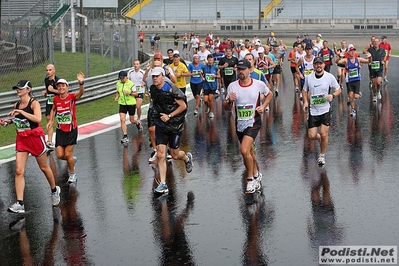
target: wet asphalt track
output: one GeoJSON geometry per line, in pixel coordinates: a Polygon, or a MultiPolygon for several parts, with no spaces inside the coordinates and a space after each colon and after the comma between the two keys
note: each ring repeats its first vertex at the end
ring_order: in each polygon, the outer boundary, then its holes
{"type": "Polygon", "coordinates": [[[392,58],[390,65],[390,83],[384,86],[382,102],[372,104],[368,87],[367,71],[363,69],[362,98],[357,101],[358,115],[356,119],[350,118],[345,96],[335,99],[333,105],[333,117],[325,168],[321,169],[316,164],[319,148],[317,143],[306,139],[306,116],[302,111],[298,96],[294,91],[288,65],[284,66],[283,81],[279,96],[273,99],[270,110],[263,118],[264,123],[256,142],[259,165],[264,176],[262,193],[251,196],[244,195],[244,169],[231,115],[222,110],[219,98],[215,118],[211,120],[205,117],[204,110],[197,117],[193,116],[193,101],[189,102],[189,111],[181,148],[194,154],[194,171],[188,175],[182,162],[172,162],[168,172],[169,196],[156,199],[152,194],[157,168],[147,163],[150,153],[147,130],[139,134],[135,126],[129,125],[128,130],[132,141],[127,148],[120,145],[121,131],[117,129],[80,141],[74,150],[79,159],[76,168],[78,179],[76,187],[67,184],[67,170],[65,162],[56,159],[54,153],[49,159],[62,189],[61,204],[53,210],[50,204],[48,184],[32,158],[27,161],[25,202],[28,213],[22,217],[5,211],[15,199],[13,178],[15,171],[15,162],[4,163],[0,169],[0,265],[71,265],[318,265],[318,245],[397,245],[399,241],[398,215],[399,95],[398,58],[392,58]],[[18,221],[25,226],[22,230],[10,230],[9,226],[18,221]]]}

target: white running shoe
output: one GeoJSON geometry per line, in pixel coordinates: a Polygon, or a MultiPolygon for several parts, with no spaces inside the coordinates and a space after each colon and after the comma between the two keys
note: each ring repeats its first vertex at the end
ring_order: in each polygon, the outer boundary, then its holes
{"type": "Polygon", "coordinates": [[[378,91],[377,94],[377,99],[380,100],[381,100],[382,97],[380,91],[378,91]]]}
{"type": "Polygon", "coordinates": [[[69,174],[68,183],[75,183],[77,180],[76,174],[74,172],[70,172],[69,174]]]}
{"type": "Polygon", "coordinates": [[[53,143],[49,141],[48,142],[47,140],[46,145],[49,150],[54,150],[55,148],[55,147],[54,143],[53,143]]]}
{"type": "Polygon", "coordinates": [[[255,192],[256,190],[256,184],[257,182],[255,180],[251,179],[247,179],[247,183],[246,192],[244,193],[249,194],[251,194],[255,192]]]}
{"type": "Polygon", "coordinates": [[[56,192],[51,193],[52,205],[55,206],[59,204],[60,202],[60,191],[61,191],[59,186],[56,186],[56,192]]]}
{"type": "Polygon", "coordinates": [[[319,156],[319,158],[317,160],[318,165],[323,166],[321,165],[325,165],[325,157],[323,156],[319,156]]]}

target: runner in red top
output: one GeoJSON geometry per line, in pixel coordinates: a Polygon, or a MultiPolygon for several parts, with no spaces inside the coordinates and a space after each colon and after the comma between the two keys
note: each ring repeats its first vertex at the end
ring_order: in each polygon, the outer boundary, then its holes
{"type": "Polygon", "coordinates": [[[73,149],[77,142],[78,132],[76,118],[76,101],[80,99],[84,92],[84,75],[81,71],[77,76],[79,84],[79,91],[76,93],[68,93],[69,83],[64,79],[59,79],[56,84],[60,94],[54,97],[54,101],[50,116],[52,120],[47,124],[47,128],[53,126],[54,116],[57,122],[56,139],[56,154],[59,159],[66,160],[68,164],[69,174],[68,182],[73,184],[77,180],[75,172],[75,164],[77,160],[77,157],[73,156],[73,149]]]}
{"type": "Polygon", "coordinates": [[[391,45],[387,42],[387,38],[386,36],[382,36],[380,45],[379,46],[385,50],[386,54],[385,62],[384,67],[384,81],[388,83],[387,74],[388,76],[388,70],[389,60],[391,53],[391,49],[392,51],[391,45]]]}

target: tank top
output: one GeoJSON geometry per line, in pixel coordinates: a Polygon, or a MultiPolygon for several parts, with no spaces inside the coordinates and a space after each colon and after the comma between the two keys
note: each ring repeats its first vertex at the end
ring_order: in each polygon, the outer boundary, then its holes
{"type": "MultiPolygon", "coordinates": [[[[22,132],[22,131],[34,129],[40,126],[39,125],[39,124],[30,120],[26,118],[21,114],[17,114],[19,115],[16,115],[13,121],[15,124],[18,132],[22,132]]],[[[16,109],[22,110],[26,112],[27,113],[32,114],[34,113],[32,108],[31,107],[32,102],[35,101],[35,100],[31,98],[28,104],[25,108],[21,109],[19,107],[21,103],[19,100],[16,105],[16,109]]]]}
{"type": "Polygon", "coordinates": [[[348,82],[351,82],[360,80],[361,77],[360,72],[360,67],[359,62],[357,58],[355,58],[355,62],[353,64],[350,59],[351,58],[347,58],[347,68],[346,68],[348,72],[348,82]]]}

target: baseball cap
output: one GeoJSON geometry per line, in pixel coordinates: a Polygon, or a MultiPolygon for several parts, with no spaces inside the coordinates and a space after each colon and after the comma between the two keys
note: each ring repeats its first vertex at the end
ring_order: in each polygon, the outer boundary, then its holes
{"type": "Polygon", "coordinates": [[[259,47],[257,51],[259,55],[259,53],[264,53],[264,48],[263,47],[259,47]]]}
{"type": "Polygon", "coordinates": [[[245,59],[243,59],[239,61],[237,65],[237,68],[242,69],[246,69],[251,67],[251,65],[249,61],[245,59]]]}
{"type": "Polygon", "coordinates": [[[32,88],[31,82],[27,80],[21,80],[16,84],[18,85],[13,86],[12,89],[14,90],[20,88],[18,89],[28,88],[32,88]]]}
{"type": "Polygon", "coordinates": [[[193,54],[193,58],[199,57],[199,55],[197,54],[193,54]]]}
{"type": "Polygon", "coordinates": [[[299,36],[298,34],[297,38],[301,38],[300,34],[299,36]]]}
{"type": "Polygon", "coordinates": [[[205,43],[200,43],[199,47],[200,46],[201,48],[201,46],[205,47],[205,43]]]}
{"type": "Polygon", "coordinates": [[[316,34],[318,35],[316,36],[321,38],[323,36],[320,34],[316,34]]]}
{"type": "Polygon", "coordinates": [[[324,63],[324,61],[323,57],[319,56],[317,57],[315,57],[313,61],[313,64],[320,63],[324,63]]]}
{"type": "Polygon", "coordinates": [[[154,59],[163,60],[163,58],[162,54],[158,52],[158,54],[157,52],[154,56],[154,59]]]}
{"type": "MultiPolygon", "coordinates": [[[[59,84],[63,83],[61,84],[67,84],[65,85],[69,86],[68,82],[64,79],[59,79],[58,81],[57,79],[56,85],[59,84]]],[[[127,74],[126,75],[127,77],[127,74]]]]}
{"type": "Polygon", "coordinates": [[[259,41],[258,39],[255,43],[255,45],[261,45],[260,39],[259,41]]]}
{"type": "Polygon", "coordinates": [[[381,39],[387,39],[387,36],[382,36],[381,39]]]}
{"type": "Polygon", "coordinates": [[[174,50],[173,53],[174,54],[179,54],[179,51],[178,50],[174,50]]]}
{"type": "Polygon", "coordinates": [[[348,51],[351,51],[356,50],[356,49],[353,44],[349,44],[348,47],[348,51]]]}
{"type": "Polygon", "coordinates": [[[165,75],[165,72],[163,68],[161,67],[154,67],[156,68],[152,69],[151,74],[153,76],[157,76],[161,74],[165,75]]]}
{"type": "Polygon", "coordinates": [[[126,77],[128,76],[126,75],[128,75],[126,71],[120,71],[118,75],[119,79],[126,77]]]}
{"type": "Polygon", "coordinates": [[[305,47],[305,49],[312,49],[313,48],[312,44],[308,43],[307,43],[305,47]]]}
{"type": "Polygon", "coordinates": [[[213,58],[215,57],[211,54],[208,54],[207,56],[207,60],[209,58],[213,58]]]}
{"type": "Polygon", "coordinates": [[[172,56],[174,57],[176,58],[181,56],[180,55],[179,53],[176,53],[172,56]]]}
{"type": "Polygon", "coordinates": [[[304,34],[304,36],[309,36],[309,34],[304,34]]]}

